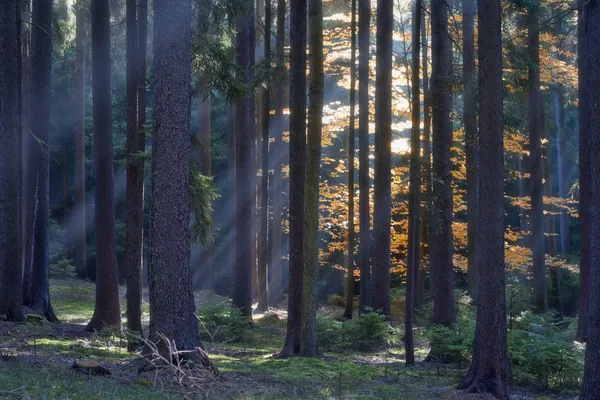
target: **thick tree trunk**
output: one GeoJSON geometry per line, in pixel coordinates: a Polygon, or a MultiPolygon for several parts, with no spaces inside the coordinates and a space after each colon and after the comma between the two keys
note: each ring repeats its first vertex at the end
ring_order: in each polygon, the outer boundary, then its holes
{"type": "Polygon", "coordinates": [[[392,120],[391,105],[392,59],[393,9],[393,2],[384,0],[378,0],[377,25],[377,49],[375,121],[375,156],[374,199],[375,203],[373,221],[373,259],[372,308],[386,315],[390,316],[390,240],[391,198],[391,126],[392,120]]]}
{"type": "Polygon", "coordinates": [[[529,60],[529,66],[528,81],[529,85],[528,102],[528,122],[530,153],[529,165],[530,179],[531,213],[531,231],[530,244],[533,255],[533,280],[534,304],[537,312],[545,312],[547,308],[547,301],[545,267],[543,210],[543,178],[541,142],[541,114],[539,58],[539,12],[538,5],[533,5],[527,11],[527,22],[528,32],[527,49],[529,60]]]}
{"type": "Polygon", "coordinates": [[[477,91],[476,81],[474,24],[475,14],[475,0],[463,0],[463,73],[464,95],[464,124],[467,179],[466,197],[467,197],[468,274],[469,294],[477,302],[477,274],[479,251],[478,242],[479,238],[478,227],[478,209],[479,187],[478,171],[479,157],[479,141],[477,129],[476,99],[477,91]]]}
{"type": "Polygon", "coordinates": [[[285,25],[285,0],[277,0],[277,40],[275,54],[277,65],[277,76],[274,88],[274,107],[275,111],[273,135],[274,141],[270,158],[273,164],[273,226],[271,246],[272,254],[271,277],[269,291],[269,302],[273,305],[279,305],[282,300],[283,284],[282,267],[283,269],[282,255],[283,251],[282,230],[283,196],[283,192],[285,191],[282,172],[282,165],[284,149],[282,137],[284,126],[283,108],[284,104],[284,87],[285,79],[283,75],[285,71],[284,67],[285,25]]]}
{"type": "Polygon", "coordinates": [[[309,0],[308,20],[309,38],[309,70],[310,68],[307,149],[306,176],[305,191],[306,211],[305,264],[303,278],[302,309],[301,321],[302,325],[300,355],[311,357],[316,356],[316,325],[317,289],[319,266],[319,196],[321,144],[323,106],[324,77],[323,64],[324,59],[323,50],[323,9],[322,0],[309,0]]]}
{"type": "Polygon", "coordinates": [[[106,327],[119,327],[121,323],[121,313],[118,286],[118,273],[115,243],[114,183],[112,129],[111,92],[110,24],[109,5],[108,0],[92,0],[91,5],[92,27],[92,78],[94,133],[94,161],[96,181],[96,241],[97,253],[96,298],[94,314],[87,326],[88,330],[99,330],[106,327]]]}
{"type": "MultiPolygon", "coordinates": [[[[269,188],[268,184],[269,168],[269,142],[270,120],[270,92],[271,82],[269,79],[262,91],[262,114],[258,117],[262,119],[261,133],[262,138],[260,142],[262,147],[261,152],[261,167],[262,173],[260,187],[261,196],[260,213],[260,230],[258,252],[258,269],[257,273],[258,281],[258,299],[257,312],[262,312],[268,310],[269,305],[268,298],[268,264],[267,260],[268,250],[268,202],[269,188]]],[[[265,0],[264,9],[265,16],[264,29],[264,55],[266,67],[270,70],[271,56],[270,52],[271,40],[271,0],[265,0]]]]}
{"type": "Polygon", "coordinates": [[[31,52],[32,70],[30,92],[30,115],[37,116],[31,119],[30,128],[39,142],[34,144],[35,148],[33,152],[37,161],[37,204],[34,221],[34,226],[32,268],[30,295],[28,307],[40,312],[50,321],[57,321],[50,302],[49,281],[49,182],[49,156],[47,148],[39,146],[48,146],[49,135],[52,57],[52,38],[46,33],[52,31],[52,0],[34,0],[32,4],[32,45],[31,52]]]}
{"type": "Polygon", "coordinates": [[[290,237],[289,241],[290,251],[289,293],[288,300],[288,315],[286,337],[284,346],[279,356],[292,356],[300,353],[301,325],[301,304],[302,300],[305,251],[305,239],[304,235],[305,223],[305,182],[306,160],[306,79],[307,0],[291,0],[290,7],[290,118],[290,144],[289,148],[290,168],[290,200],[289,204],[290,216],[290,237]]]}
{"type": "Polygon", "coordinates": [[[24,318],[22,307],[23,297],[22,281],[21,220],[20,183],[20,125],[18,109],[18,67],[17,63],[18,43],[16,16],[16,0],[2,2],[0,6],[0,107],[2,113],[0,120],[0,247],[2,252],[0,256],[3,262],[0,268],[0,318],[21,322],[24,318]]]}
{"type": "Polygon", "coordinates": [[[76,122],[75,145],[75,228],[75,238],[74,259],[77,276],[83,279],[87,277],[86,261],[87,261],[85,188],[85,32],[85,23],[86,9],[82,0],[78,0],[76,6],[76,65],[75,69],[76,79],[76,122]]]}
{"type": "MultiPolygon", "coordinates": [[[[143,229],[143,163],[140,169],[139,154],[144,148],[139,146],[140,142],[138,137],[141,131],[139,124],[138,100],[139,90],[138,45],[137,13],[135,0],[127,0],[126,7],[127,57],[126,75],[127,125],[126,210],[126,237],[127,301],[127,328],[134,335],[142,335],[141,313],[142,293],[141,273],[142,265],[143,229]]],[[[129,341],[128,350],[133,351],[135,347],[135,341],[129,341]]]]}
{"type": "Polygon", "coordinates": [[[355,206],[355,149],[355,112],[356,92],[355,88],[356,82],[356,16],[357,0],[352,0],[351,7],[351,50],[350,73],[350,116],[347,145],[348,149],[348,211],[347,215],[348,221],[346,270],[345,297],[345,305],[344,318],[352,318],[354,309],[354,264],[355,226],[354,222],[355,206]]]}
{"type": "Polygon", "coordinates": [[[586,0],[578,0],[578,30],[577,34],[578,56],[579,123],[578,139],[579,143],[579,175],[580,197],[579,201],[580,247],[580,279],[579,312],[576,339],[583,343],[586,339],[588,307],[589,303],[590,263],[590,216],[589,204],[590,198],[589,192],[590,182],[590,160],[588,127],[589,109],[588,99],[589,93],[586,81],[587,77],[586,72],[587,65],[586,56],[586,22],[584,17],[586,0]]]}
{"type": "Polygon", "coordinates": [[[150,319],[149,336],[151,340],[158,340],[161,333],[174,342],[179,350],[192,350],[201,345],[199,328],[196,316],[190,269],[189,194],[190,171],[189,166],[190,142],[191,72],[191,9],[190,0],[154,0],[154,111],[152,173],[152,195],[149,262],[150,319]]]}
{"type": "MultiPolygon", "coordinates": [[[[253,150],[256,136],[254,95],[251,86],[253,79],[253,67],[255,35],[254,26],[254,16],[251,12],[249,15],[239,15],[237,19],[237,36],[236,40],[237,62],[244,72],[243,81],[249,88],[244,98],[236,106],[236,206],[237,210],[236,221],[236,261],[234,274],[233,303],[246,316],[252,316],[252,272],[256,266],[256,260],[252,250],[255,246],[255,236],[252,228],[255,217],[255,210],[253,198],[255,191],[255,172],[253,158],[255,154],[253,150]]],[[[247,10],[253,10],[253,1],[246,0],[245,6],[247,10]]]]}
{"type": "Polygon", "coordinates": [[[453,286],[452,208],[451,169],[450,148],[452,141],[452,129],[450,115],[452,111],[452,46],[448,31],[448,5],[445,0],[432,0],[431,7],[432,42],[432,86],[431,91],[433,138],[433,203],[434,213],[431,243],[431,271],[433,283],[433,293],[434,301],[433,322],[445,326],[451,326],[455,321],[455,312],[453,286]]]}
{"type": "Polygon", "coordinates": [[[478,0],[478,22],[479,76],[480,100],[479,131],[481,135],[479,173],[480,190],[478,223],[480,227],[480,262],[478,271],[480,287],[478,301],[475,343],[472,363],[460,387],[476,393],[489,393],[499,399],[508,399],[507,385],[509,380],[506,322],[505,275],[504,252],[504,210],[503,206],[504,184],[502,47],[501,28],[501,1],[478,0]]]}
{"type": "Polygon", "coordinates": [[[589,92],[586,96],[589,114],[586,116],[589,154],[589,205],[590,211],[588,215],[590,220],[589,231],[589,253],[590,279],[587,339],[582,394],[579,398],[583,400],[600,399],[600,393],[600,3],[596,1],[586,2],[584,6],[585,35],[585,58],[586,64],[584,70],[585,86],[589,92]]]}
{"type": "Polygon", "coordinates": [[[412,34],[412,86],[411,144],[409,182],[410,187],[408,227],[408,252],[406,286],[405,319],[405,342],[406,364],[414,364],[414,357],[413,316],[415,294],[418,283],[416,271],[420,268],[420,193],[421,189],[420,150],[420,81],[419,77],[420,69],[420,32],[422,0],[416,0],[414,8],[412,34]]]}
{"type": "Polygon", "coordinates": [[[359,80],[359,167],[359,228],[360,232],[359,245],[359,256],[358,261],[360,273],[360,286],[359,313],[364,312],[366,307],[371,307],[371,244],[369,191],[370,193],[369,160],[369,147],[370,143],[369,136],[369,74],[370,44],[371,36],[370,29],[371,11],[370,0],[359,0],[359,23],[358,30],[359,64],[358,68],[359,80]]]}

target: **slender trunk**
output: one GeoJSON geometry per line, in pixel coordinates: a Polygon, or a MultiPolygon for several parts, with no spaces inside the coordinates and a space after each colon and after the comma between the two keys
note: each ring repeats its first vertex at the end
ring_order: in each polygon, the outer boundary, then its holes
{"type": "Polygon", "coordinates": [[[269,291],[269,302],[273,305],[279,305],[282,299],[283,283],[282,271],[283,267],[282,258],[283,249],[282,232],[283,192],[285,191],[282,172],[282,165],[284,149],[282,137],[284,126],[283,108],[284,104],[284,86],[285,80],[284,75],[285,17],[285,0],[277,0],[277,40],[275,52],[277,67],[277,74],[274,89],[274,106],[275,112],[273,128],[274,142],[272,148],[272,154],[270,158],[273,163],[273,217],[272,254],[271,277],[269,291]]]}
{"type": "Polygon", "coordinates": [[[351,7],[351,50],[350,73],[350,117],[348,135],[348,191],[349,195],[348,202],[348,212],[347,216],[348,220],[347,253],[346,266],[345,305],[344,318],[352,318],[354,309],[354,256],[355,234],[354,215],[355,193],[354,177],[355,173],[355,106],[356,90],[355,92],[356,79],[356,16],[357,0],[352,0],[351,7]]]}
{"type": "Polygon", "coordinates": [[[479,253],[478,242],[479,238],[478,227],[478,217],[479,185],[478,173],[479,161],[479,142],[477,128],[476,99],[477,91],[476,81],[474,24],[475,14],[475,0],[463,0],[463,73],[464,95],[464,123],[467,183],[466,194],[467,202],[468,280],[470,296],[477,302],[477,273],[479,253]]]}
{"type": "Polygon", "coordinates": [[[306,211],[305,228],[305,263],[303,279],[302,308],[301,322],[302,326],[300,355],[311,357],[316,356],[316,324],[317,290],[319,263],[319,193],[322,125],[324,80],[323,61],[323,9],[322,0],[309,0],[308,20],[309,38],[309,69],[310,67],[307,149],[306,175],[305,192],[306,211]]]}
{"type": "Polygon", "coordinates": [[[78,0],[76,6],[76,65],[75,69],[76,79],[76,125],[75,148],[75,215],[76,217],[74,259],[77,276],[83,279],[87,277],[87,273],[86,262],[87,258],[86,247],[86,217],[85,194],[85,43],[85,21],[86,9],[82,0],[78,0]]]}
{"type": "Polygon", "coordinates": [[[31,120],[30,128],[34,135],[39,141],[34,152],[37,165],[37,204],[34,221],[32,268],[30,295],[30,302],[27,306],[42,313],[48,320],[53,321],[57,320],[50,302],[49,279],[49,156],[47,148],[49,135],[52,58],[52,38],[46,33],[52,31],[52,0],[34,0],[32,4],[32,47],[31,51],[32,71],[30,93],[30,115],[36,115],[31,120]]]}
{"type": "Polygon", "coordinates": [[[543,212],[543,178],[541,146],[541,121],[539,57],[539,9],[537,5],[533,5],[528,11],[527,16],[528,35],[527,48],[529,59],[529,66],[528,81],[529,85],[528,100],[528,122],[530,153],[529,167],[530,177],[531,213],[531,231],[530,244],[533,256],[533,280],[534,304],[537,312],[544,313],[547,309],[547,301],[545,267],[543,212]]]}
{"type": "MultiPolygon", "coordinates": [[[[566,200],[568,193],[568,188],[566,180],[566,162],[565,158],[566,154],[566,145],[564,127],[564,97],[562,85],[555,90],[555,121],[557,129],[556,133],[557,137],[557,164],[558,186],[559,197],[566,200]]],[[[559,218],[560,248],[560,253],[562,257],[566,257],[568,252],[569,236],[569,214],[562,209],[559,218]]]]}
{"type": "Polygon", "coordinates": [[[290,200],[289,204],[290,216],[289,224],[290,228],[290,237],[289,241],[290,251],[288,314],[286,337],[284,346],[280,353],[281,356],[292,356],[300,353],[301,325],[301,304],[302,300],[305,251],[305,188],[306,152],[306,62],[307,0],[291,0],[290,7],[290,123],[290,144],[289,148],[290,168],[290,200]]]}
{"type": "MultiPolygon", "coordinates": [[[[140,152],[145,152],[146,136],[146,90],[147,80],[146,76],[147,64],[147,34],[148,12],[148,0],[139,0],[138,5],[138,16],[137,20],[138,26],[138,47],[137,45],[138,57],[137,63],[138,69],[138,92],[137,96],[138,104],[138,148],[140,152]]],[[[138,161],[138,167],[141,172],[142,188],[142,203],[141,208],[142,212],[141,227],[142,231],[141,236],[141,249],[140,253],[142,270],[143,273],[144,243],[144,228],[147,222],[144,218],[144,178],[145,164],[142,156],[138,161]]],[[[146,274],[142,274],[147,281],[147,267],[146,274]]],[[[141,283],[143,288],[144,277],[141,283]]]]}
{"type": "Polygon", "coordinates": [[[506,325],[505,275],[504,250],[504,209],[503,205],[504,189],[503,103],[502,59],[501,14],[501,1],[478,0],[478,19],[479,79],[480,97],[479,131],[481,136],[480,147],[479,179],[480,185],[480,207],[478,217],[478,222],[480,229],[480,262],[478,270],[480,288],[478,300],[475,342],[472,363],[460,387],[475,393],[489,393],[500,400],[508,399],[508,387],[509,372],[506,325]]]}
{"type": "MultiPolygon", "coordinates": [[[[151,340],[160,340],[159,334],[163,334],[176,345],[178,350],[193,350],[202,345],[196,315],[190,268],[189,193],[190,167],[191,49],[192,40],[191,29],[191,0],[154,0],[154,35],[153,39],[154,65],[154,99],[152,177],[152,193],[149,265],[150,320],[149,335],[151,340]],[[172,60],[181,60],[177,64],[172,60]]],[[[160,342],[159,349],[164,350],[165,343],[160,342]]]]}
{"type": "MultiPolygon", "coordinates": [[[[244,72],[242,78],[244,83],[248,88],[243,99],[236,106],[236,204],[237,208],[236,223],[236,262],[234,276],[233,305],[239,308],[244,316],[252,316],[252,291],[256,267],[256,259],[252,250],[255,246],[255,232],[252,228],[255,220],[255,172],[253,158],[255,154],[254,145],[256,136],[255,115],[255,106],[253,92],[251,85],[254,78],[253,74],[255,34],[254,19],[253,13],[238,15],[237,22],[237,36],[236,40],[237,62],[244,72]]],[[[245,0],[245,10],[253,10],[253,1],[245,0]]]]}
{"type": "MultiPolygon", "coordinates": [[[[126,189],[126,240],[127,252],[126,256],[127,284],[127,329],[135,335],[142,336],[141,311],[142,293],[141,274],[142,262],[143,236],[143,170],[139,164],[139,153],[145,149],[139,147],[139,135],[141,130],[139,125],[138,98],[139,93],[138,38],[136,0],[127,0],[126,9],[127,55],[126,78],[127,116],[127,161],[126,174],[127,178],[126,189]]],[[[135,341],[129,341],[128,348],[132,352],[135,348],[135,341]]]]}
{"type": "Polygon", "coordinates": [[[370,143],[369,136],[369,71],[370,49],[370,27],[371,11],[370,0],[359,0],[359,23],[358,30],[359,64],[358,68],[359,80],[359,195],[359,228],[360,232],[359,245],[359,256],[358,261],[360,273],[360,288],[359,313],[364,312],[366,307],[371,307],[371,245],[369,192],[370,188],[369,165],[369,147],[370,143]]]}
{"type": "Polygon", "coordinates": [[[586,65],[584,70],[585,86],[588,91],[586,97],[589,112],[586,118],[589,154],[589,204],[590,211],[588,215],[590,220],[589,229],[589,276],[590,280],[587,340],[582,392],[579,399],[585,400],[598,399],[600,392],[600,251],[600,3],[595,1],[585,3],[584,7],[585,35],[585,55],[586,65]]]}
{"type": "Polygon", "coordinates": [[[96,297],[94,314],[86,328],[90,330],[99,330],[106,327],[119,327],[121,323],[121,313],[118,286],[118,273],[115,243],[114,182],[113,159],[111,95],[110,40],[110,23],[109,0],[92,0],[91,5],[92,27],[92,77],[94,136],[94,160],[96,183],[96,244],[97,252],[96,297]]]}
{"type": "Polygon", "coordinates": [[[23,299],[22,278],[21,225],[20,178],[20,125],[18,109],[18,74],[17,55],[19,51],[18,42],[16,1],[5,1],[0,7],[0,25],[3,33],[0,37],[0,107],[3,111],[0,119],[0,247],[1,251],[0,258],[4,261],[0,267],[0,315],[2,320],[22,321],[24,317],[22,307],[23,299]]]}
{"type": "MultiPolygon", "coordinates": [[[[267,266],[268,244],[268,199],[269,189],[268,185],[269,165],[269,142],[270,120],[270,93],[271,81],[268,80],[262,92],[262,113],[259,117],[262,119],[261,160],[261,171],[262,170],[260,191],[261,195],[260,218],[259,252],[258,273],[258,300],[257,311],[267,311],[269,306],[268,299],[268,273],[267,266]]],[[[271,57],[270,53],[271,39],[271,0],[265,0],[264,9],[265,16],[264,29],[264,53],[265,65],[268,69],[267,76],[269,76],[271,57]]]]}
{"type": "Polygon", "coordinates": [[[445,326],[451,326],[455,321],[455,312],[453,287],[452,234],[452,201],[450,148],[452,141],[452,128],[450,116],[452,109],[452,46],[448,30],[448,5],[445,0],[432,0],[431,7],[432,42],[432,90],[431,94],[432,106],[433,148],[433,203],[434,213],[431,243],[431,267],[434,301],[433,322],[445,326]]]}
{"type": "Polygon", "coordinates": [[[373,309],[380,312],[389,317],[390,313],[390,229],[391,209],[391,126],[392,120],[391,105],[392,59],[393,9],[393,2],[384,0],[378,0],[377,25],[377,50],[375,120],[375,156],[374,199],[375,203],[373,221],[373,262],[372,303],[373,309]]]}
{"type": "Polygon", "coordinates": [[[590,213],[589,208],[590,196],[589,192],[590,182],[590,160],[588,127],[589,109],[588,98],[589,94],[586,79],[587,61],[585,57],[586,51],[586,31],[585,10],[586,0],[578,0],[578,30],[577,34],[578,52],[578,57],[579,119],[579,130],[578,134],[579,146],[579,175],[580,197],[579,201],[580,247],[580,278],[579,311],[576,339],[583,343],[586,339],[587,333],[587,319],[589,299],[590,267],[590,213]]]}
{"type": "Polygon", "coordinates": [[[414,364],[413,316],[415,292],[418,284],[416,272],[420,267],[420,199],[421,183],[420,176],[421,172],[420,167],[420,86],[419,78],[420,66],[419,54],[420,48],[421,13],[422,0],[416,0],[413,17],[412,48],[412,87],[411,144],[409,182],[410,187],[408,233],[408,248],[405,319],[405,342],[406,364],[414,364]]]}

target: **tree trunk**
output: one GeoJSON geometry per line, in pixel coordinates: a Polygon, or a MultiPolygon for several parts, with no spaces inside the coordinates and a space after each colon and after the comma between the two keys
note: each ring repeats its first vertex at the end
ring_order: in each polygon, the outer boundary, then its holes
{"type": "Polygon", "coordinates": [[[302,325],[300,354],[309,357],[316,357],[316,325],[317,289],[319,266],[319,193],[322,125],[324,80],[323,61],[323,11],[322,0],[309,0],[308,20],[309,38],[309,70],[310,68],[307,149],[305,196],[306,202],[305,263],[303,279],[302,306],[302,313],[301,317],[302,325]]]}
{"type": "MultiPolygon", "coordinates": [[[[148,12],[148,0],[139,0],[138,5],[138,44],[137,48],[138,52],[138,58],[137,62],[138,70],[138,92],[137,96],[138,104],[138,148],[141,152],[145,151],[146,135],[146,90],[147,80],[146,76],[147,70],[147,34],[148,12]]],[[[144,205],[144,179],[145,163],[142,157],[138,161],[142,177],[142,218],[141,222],[142,226],[142,246],[140,255],[142,260],[142,273],[144,264],[144,233],[143,235],[144,228],[148,229],[147,222],[143,215],[144,205]]],[[[142,279],[142,289],[145,279],[147,282],[147,266],[146,273],[141,274],[146,277],[142,279]]]]}
{"type": "Polygon", "coordinates": [[[22,306],[23,298],[21,260],[22,262],[21,243],[20,155],[20,124],[18,112],[18,86],[17,81],[18,75],[17,54],[19,50],[16,17],[16,1],[4,1],[0,6],[0,26],[2,26],[2,35],[0,35],[0,107],[2,114],[0,121],[0,246],[1,252],[0,257],[3,261],[0,267],[0,318],[15,321],[24,321],[22,306]]]}
{"type": "Polygon", "coordinates": [[[408,227],[408,251],[406,285],[405,320],[405,341],[406,365],[414,364],[413,316],[415,292],[418,284],[416,271],[420,268],[420,199],[421,183],[420,176],[421,172],[420,167],[420,88],[419,76],[420,68],[419,61],[422,0],[416,0],[414,9],[412,33],[412,86],[411,144],[409,181],[410,189],[408,227]]]}
{"type": "MultiPolygon", "coordinates": [[[[268,185],[269,165],[269,141],[270,119],[270,91],[271,81],[269,79],[262,91],[262,113],[259,118],[262,118],[261,161],[261,171],[262,169],[260,188],[261,195],[260,216],[260,230],[258,252],[258,269],[257,273],[258,277],[258,299],[257,312],[267,311],[269,306],[268,299],[268,272],[267,268],[268,240],[268,201],[269,189],[268,185]]],[[[271,59],[270,49],[271,43],[271,0],[265,0],[264,9],[265,16],[264,31],[264,55],[265,65],[268,69],[267,76],[269,76],[271,59]]]]}
{"type": "Polygon", "coordinates": [[[590,213],[589,208],[590,196],[589,192],[590,184],[590,155],[588,142],[589,138],[587,122],[589,117],[588,93],[586,67],[587,69],[586,52],[586,31],[585,10],[586,0],[578,0],[578,30],[577,34],[578,56],[579,120],[579,130],[578,134],[579,146],[579,175],[580,197],[579,201],[580,247],[580,279],[579,312],[576,339],[581,342],[586,341],[587,319],[589,298],[590,268],[590,213]]]}
{"type": "Polygon", "coordinates": [[[600,4],[596,1],[584,3],[585,36],[585,58],[586,64],[584,69],[585,85],[588,91],[586,97],[589,113],[586,117],[586,124],[588,137],[589,159],[589,217],[590,221],[589,230],[589,252],[590,280],[587,340],[582,392],[579,399],[588,400],[600,398],[600,52],[600,4]]]}
{"type": "Polygon", "coordinates": [[[392,60],[393,8],[393,2],[384,0],[378,0],[377,25],[377,49],[375,121],[375,156],[374,199],[375,203],[373,221],[373,261],[372,308],[389,317],[390,313],[390,232],[391,206],[391,125],[392,121],[391,106],[392,60]]]}
{"type": "MultiPolygon", "coordinates": [[[[559,198],[566,199],[568,195],[568,188],[566,180],[565,155],[566,151],[564,125],[564,95],[562,85],[559,85],[555,91],[555,120],[557,129],[556,133],[557,137],[557,164],[558,184],[559,198]]],[[[560,253],[562,257],[566,257],[568,252],[569,236],[569,215],[565,210],[561,210],[559,218],[560,248],[560,253]]]]}
{"type": "MultiPolygon", "coordinates": [[[[138,153],[144,150],[143,146],[139,147],[140,142],[138,137],[141,131],[138,119],[139,70],[138,63],[138,38],[136,0],[127,0],[126,9],[127,58],[126,75],[127,126],[126,209],[126,233],[127,291],[127,328],[132,334],[142,336],[141,312],[142,294],[141,276],[143,239],[143,164],[140,169],[139,157],[138,153]]],[[[128,348],[132,352],[135,348],[135,341],[129,341],[128,348]]]]}
{"type": "Polygon", "coordinates": [[[191,57],[191,0],[154,0],[154,111],[152,171],[152,193],[149,267],[150,313],[151,317],[149,331],[151,340],[158,340],[161,333],[174,342],[178,350],[193,350],[201,345],[199,327],[195,312],[195,306],[189,265],[190,259],[189,205],[190,159],[191,57]]]}
{"type": "Polygon", "coordinates": [[[478,300],[475,342],[472,363],[460,387],[475,393],[489,393],[500,400],[508,399],[508,359],[506,325],[505,275],[504,252],[504,210],[503,206],[504,188],[503,109],[501,14],[501,1],[478,0],[478,19],[479,79],[480,97],[479,131],[481,135],[479,173],[480,189],[478,223],[480,227],[480,262],[478,270],[480,288],[478,300]]]}
{"type": "Polygon", "coordinates": [[[348,212],[347,216],[348,220],[347,253],[346,265],[345,306],[344,317],[349,319],[353,317],[354,305],[354,263],[355,227],[354,222],[355,186],[354,182],[355,168],[355,104],[356,92],[355,88],[356,82],[356,16],[357,0],[352,0],[351,5],[351,50],[350,73],[350,117],[348,135],[348,191],[349,195],[348,202],[348,212]]]}
{"type": "Polygon", "coordinates": [[[283,251],[282,232],[283,194],[285,190],[282,172],[282,165],[284,149],[282,135],[284,128],[284,118],[283,114],[284,100],[284,87],[285,79],[283,75],[285,71],[284,67],[285,25],[285,0],[277,0],[277,40],[275,52],[277,67],[277,75],[274,90],[274,107],[275,111],[273,135],[274,141],[270,158],[273,163],[273,232],[271,245],[272,253],[271,277],[269,291],[269,302],[273,305],[279,305],[282,300],[283,282],[282,271],[283,267],[282,256],[283,251]]]}
{"type": "Polygon", "coordinates": [[[547,310],[547,295],[546,290],[543,209],[543,178],[541,146],[541,121],[539,55],[539,5],[533,5],[528,9],[527,16],[528,37],[527,46],[529,61],[528,80],[529,84],[528,103],[528,122],[530,153],[529,167],[530,177],[531,217],[531,248],[533,256],[533,280],[534,302],[536,311],[542,313],[547,310]]]}
{"type": "Polygon", "coordinates": [[[452,110],[452,46],[448,31],[448,4],[443,0],[432,0],[431,7],[432,42],[432,86],[431,91],[433,138],[433,220],[431,244],[431,268],[434,302],[433,323],[450,327],[455,321],[455,314],[453,284],[452,209],[451,168],[450,149],[452,141],[452,127],[450,117],[452,110]]]}
{"type": "Polygon", "coordinates": [[[306,63],[307,0],[291,0],[290,7],[290,135],[289,155],[290,159],[290,200],[289,205],[290,215],[289,219],[290,233],[289,245],[290,249],[289,293],[288,300],[288,317],[285,343],[280,356],[292,356],[300,353],[301,325],[301,304],[302,300],[305,251],[305,239],[304,235],[305,223],[305,195],[306,147],[306,63]]]}
{"type": "Polygon", "coordinates": [[[34,221],[34,228],[31,285],[29,291],[30,301],[27,306],[42,313],[48,320],[53,321],[57,320],[50,302],[49,281],[49,190],[49,154],[47,149],[49,136],[52,59],[52,38],[46,33],[52,31],[52,0],[34,0],[32,4],[32,42],[31,54],[32,70],[30,92],[30,115],[37,116],[31,119],[30,128],[34,136],[40,142],[34,144],[35,148],[32,152],[35,156],[37,167],[37,204],[34,221]]]}
{"type": "Polygon", "coordinates": [[[110,25],[109,0],[92,0],[91,5],[92,27],[92,81],[94,132],[94,160],[96,183],[96,240],[97,256],[96,297],[94,314],[86,328],[90,330],[99,330],[106,327],[121,327],[121,313],[118,286],[118,273],[115,243],[114,185],[112,129],[111,90],[110,25]]]}
{"type": "MultiPolygon", "coordinates": [[[[253,149],[256,136],[254,95],[251,86],[254,77],[253,72],[254,46],[255,40],[254,33],[254,14],[250,13],[237,16],[237,34],[236,43],[238,64],[244,72],[243,81],[248,87],[245,97],[236,106],[236,204],[237,208],[236,223],[236,261],[234,275],[233,305],[239,308],[244,316],[252,316],[252,271],[256,266],[256,260],[252,250],[255,237],[252,227],[255,216],[255,209],[253,200],[255,180],[253,157],[254,153],[253,149]]],[[[253,10],[253,1],[246,0],[245,5],[247,10],[253,10]]]]}
{"type": "Polygon", "coordinates": [[[478,243],[479,238],[478,227],[478,208],[479,186],[478,172],[479,156],[479,141],[477,129],[476,98],[477,92],[476,79],[474,26],[475,12],[475,0],[463,0],[463,73],[464,95],[464,124],[467,183],[466,193],[467,203],[468,278],[469,294],[477,302],[477,274],[479,252],[478,243]]]}
{"type": "Polygon", "coordinates": [[[371,38],[370,27],[371,11],[370,0],[359,0],[359,22],[358,31],[359,63],[358,67],[359,81],[359,178],[359,228],[360,232],[359,245],[359,256],[358,261],[360,273],[360,286],[359,313],[364,312],[366,307],[371,307],[371,245],[369,192],[370,188],[369,165],[369,147],[370,143],[369,136],[369,74],[370,42],[371,38]]]}
{"type": "Polygon", "coordinates": [[[75,69],[76,79],[76,125],[75,148],[75,215],[76,217],[74,259],[77,276],[82,279],[87,278],[87,270],[86,266],[87,254],[86,231],[85,178],[85,32],[85,23],[86,9],[82,0],[78,0],[76,6],[76,65],[75,69]]]}

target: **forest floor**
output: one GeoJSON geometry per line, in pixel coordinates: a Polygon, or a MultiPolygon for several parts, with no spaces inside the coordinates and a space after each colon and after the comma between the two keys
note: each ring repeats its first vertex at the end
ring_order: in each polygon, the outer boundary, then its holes
{"type": "MultiPolygon", "coordinates": [[[[259,315],[255,317],[252,336],[246,341],[234,343],[219,343],[205,340],[204,345],[212,360],[221,371],[222,379],[207,372],[198,372],[190,382],[180,376],[182,384],[178,381],[176,372],[148,372],[138,375],[136,355],[126,352],[126,340],[116,332],[91,333],[84,330],[84,325],[92,315],[94,302],[94,284],[87,282],[72,280],[58,280],[51,283],[54,308],[62,322],[58,324],[29,322],[24,324],[0,323],[0,399],[157,399],[203,398],[210,399],[474,399],[486,397],[476,395],[468,395],[454,389],[466,367],[421,362],[429,350],[423,335],[417,335],[417,358],[421,361],[412,367],[404,366],[401,341],[383,351],[370,353],[344,351],[324,354],[315,359],[299,358],[284,359],[272,358],[283,343],[285,332],[285,319],[281,310],[274,310],[265,317],[259,315]],[[93,361],[111,371],[110,376],[94,376],[82,373],[72,368],[75,361],[93,361]]],[[[534,394],[514,388],[512,399],[564,399],[569,398],[543,394],[534,394]]],[[[200,292],[196,295],[199,308],[224,300],[209,292],[200,292]]],[[[328,319],[343,311],[328,307],[320,310],[328,319]]],[[[148,303],[144,302],[146,324],[148,303]]]]}

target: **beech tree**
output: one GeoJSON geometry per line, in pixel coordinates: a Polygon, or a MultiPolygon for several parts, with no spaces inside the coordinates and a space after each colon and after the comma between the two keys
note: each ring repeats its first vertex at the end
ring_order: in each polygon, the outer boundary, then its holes
{"type": "Polygon", "coordinates": [[[503,112],[502,49],[501,24],[501,0],[478,0],[478,21],[479,77],[478,82],[480,90],[479,101],[480,163],[476,166],[479,170],[479,211],[477,222],[480,228],[480,249],[478,274],[479,288],[477,300],[476,331],[474,349],[471,365],[460,387],[474,393],[489,393],[499,399],[509,399],[507,388],[509,378],[506,321],[505,269],[504,256],[504,173],[503,112]]]}
{"type": "MultiPolygon", "coordinates": [[[[152,173],[152,195],[149,258],[150,319],[149,338],[156,341],[161,333],[174,342],[178,350],[193,350],[201,346],[199,326],[195,313],[195,307],[190,268],[189,194],[190,170],[191,48],[191,0],[154,0],[154,33],[153,42],[154,64],[154,103],[152,173]]],[[[160,345],[163,350],[165,343],[160,345]]]]}
{"type": "Polygon", "coordinates": [[[90,9],[91,13],[92,55],[92,74],[94,157],[94,164],[96,179],[96,200],[95,204],[96,238],[97,255],[96,260],[96,297],[94,313],[87,326],[87,330],[98,330],[108,327],[119,327],[121,323],[121,313],[118,286],[118,273],[116,255],[115,240],[114,183],[112,127],[111,92],[110,26],[109,0],[92,0],[90,9]]]}

